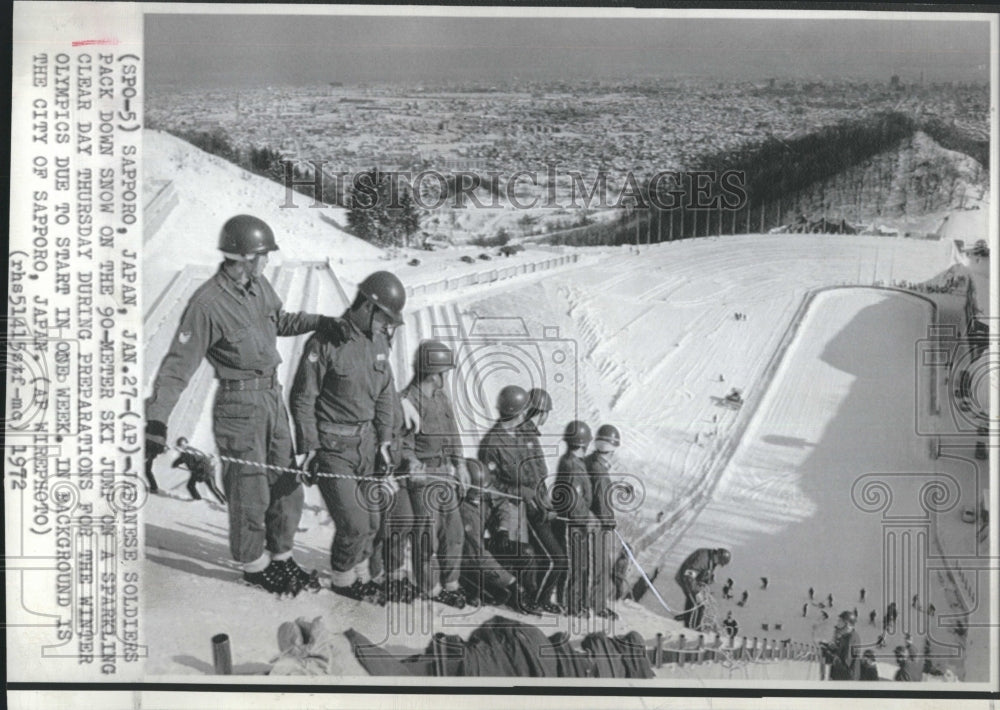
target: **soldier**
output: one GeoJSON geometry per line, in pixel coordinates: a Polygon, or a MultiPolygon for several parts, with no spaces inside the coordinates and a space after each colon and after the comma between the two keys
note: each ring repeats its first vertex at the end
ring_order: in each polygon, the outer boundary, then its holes
{"type": "Polygon", "coordinates": [[[568,448],[559,460],[556,479],[552,494],[554,508],[561,519],[559,527],[566,544],[570,561],[570,572],[564,599],[567,614],[571,616],[586,616],[593,607],[593,554],[591,541],[593,534],[601,527],[591,510],[593,499],[592,485],[585,461],[586,451],[592,439],[591,430],[585,422],[576,420],[570,422],[564,431],[564,440],[568,448]]]}
{"type": "Polygon", "coordinates": [[[193,500],[202,500],[196,488],[196,483],[205,483],[219,502],[225,505],[226,501],[225,497],[218,489],[215,482],[215,467],[211,457],[195,448],[188,446],[188,440],[184,437],[179,437],[175,445],[181,452],[177,459],[171,464],[171,468],[186,467],[190,474],[189,479],[186,486],[193,500]]]}
{"type": "Polygon", "coordinates": [[[459,506],[464,489],[468,484],[468,475],[452,404],[446,392],[447,374],[456,366],[454,353],[447,345],[435,340],[424,340],[418,346],[414,356],[413,379],[400,396],[412,404],[419,414],[421,423],[417,430],[408,432],[413,442],[413,451],[423,473],[408,480],[407,485],[417,526],[413,551],[417,585],[426,597],[460,609],[465,606],[466,600],[459,583],[464,535],[459,506]]]}
{"type": "Polygon", "coordinates": [[[525,499],[529,537],[539,566],[534,584],[537,591],[534,601],[538,608],[548,613],[562,613],[563,609],[552,601],[553,593],[563,587],[569,568],[569,562],[564,547],[551,526],[556,514],[551,508],[548,491],[545,483],[548,473],[539,427],[545,422],[552,407],[551,396],[542,388],[533,388],[529,393],[529,400],[524,421],[518,426],[516,431],[527,453],[520,477],[522,490],[533,489],[533,495],[525,499]]]}
{"type": "MultiPolygon", "coordinates": [[[[346,330],[342,334],[316,333],[307,342],[295,375],[290,401],[296,432],[297,450],[304,470],[328,473],[333,476],[318,476],[317,485],[336,527],[331,548],[331,590],[349,598],[385,604],[385,588],[371,579],[369,562],[381,519],[380,503],[385,503],[384,489],[377,491],[376,464],[381,475],[389,472],[392,460],[391,447],[394,423],[394,380],[389,361],[389,343],[396,327],[401,325],[406,293],[398,278],[387,271],[373,272],[360,283],[355,300],[345,314],[346,330]]],[[[392,477],[385,476],[384,481],[391,487],[392,477]]]]}
{"type": "Polygon", "coordinates": [[[226,221],[219,236],[219,248],[225,258],[216,274],[193,293],[155,379],[151,396],[146,400],[145,454],[149,471],[154,458],[165,451],[168,419],[185,387],[204,358],[212,365],[219,384],[213,412],[213,430],[220,455],[254,463],[223,462],[223,486],[229,501],[229,537],[231,554],[242,567],[244,582],[280,595],[297,593],[302,587],[317,588],[317,576],[300,568],[292,557],[294,537],[302,512],[303,492],[294,473],[261,466],[265,464],[286,468],[292,465],[292,445],[286,409],[275,371],[281,360],[276,345],[277,336],[293,336],[317,330],[336,331],[342,327],[336,319],[308,313],[287,313],[263,272],[270,252],[278,249],[271,229],[264,221],[250,215],[239,215],[226,221]]]}
{"type": "Polygon", "coordinates": [[[394,392],[394,428],[390,454],[390,472],[398,486],[386,511],[381,517],[379,529],[374,541],[370,565],[371,578],[379,585],[386,585],[386,601],[409,603],[420,596],[420,590],[409,578],[405,560],[405,551],[408,543],[412,551],[414,544],[414,515],[408,487],[410,474],[423,474],[423,467],[413,454],[412,437],[407,436],[407,420],[401,398],[394,392]]]}
{"type": "MultiPolygon", "coordinates": [[[[707,548],[699,548],[690,554],[681,565],[674,579],[684,592],[685,598],[685,611],[679,617],[688,628],[696,629],[700,628],[704,609],[702,595],[707,593],[707,589],[714,581],[714,572],[717,566],[727,565],[732,560],[729,550],[722,548],[711,549],[707,548]]],[[[748,597],[748,592],[744,591],[738,606],[744,606],[748,597]]]]}
{"type": "Polygon", "coordinates": [[[591,510],[601,528],[593,536],[594,546],[594,572],[593,586],[594,597],[592,603],[596,615],[616,619],[617,615],[608,605],[611,590],[608,569],[611,558],[618,546],[613,532],[616,526],[615,514],[611,501],[611,481],[609,473],[614,454],[622,442],[619,430],[611,424],[605,424],[598,428],[595,439],[595,450],[585,458],[585,463],[590,479],[592,491],[591,510]]]}
{"type": "Polygon", "coordinates": [[[512,610],[522,613],[533,613],[533,610],[518,607],[519,600],[528,597],[518,591],[516,578],[501,565],[485,547],[484,535],[489,511],[482,503],[484,495],[483,490],[487,485],[484,468],[478,459],[466,459],[466,467],[469,474],[470,484],[465,493],[460,508],[460,513],[464,530],[461,582],[473,605],[478,606],[482,603],[511,606],[512,610]]]}
{"type": "Polygon", "coordinates": [[[522,485],[522,476],[527,469],[525,462],[529,455],[517,433],[517,428],[524,420],[529,398],[527,391],[516,385],[508,385],[500,391],[497,401],[498,419],[480,442],[477,458],[484,465],[490,485],[505,496],[491,496],[490,550],[496,559],[515,573],[519,583],[517,589],[525,592],[528,597],[515,600],[519,607],[533,611],[537,593],[534,554],[529,541],[525,500],[535,497],[535,487],[522,485]]]}
{"type": "Polygon", "coordinates": [[[829,643],[821,643],[825,661],[830,665],[829,680],[859,680],[861,671],[861,640],[855,629],[856,618],[851,611],[844,611],[840,615],[834,631],[833,640],[829,643]]]}

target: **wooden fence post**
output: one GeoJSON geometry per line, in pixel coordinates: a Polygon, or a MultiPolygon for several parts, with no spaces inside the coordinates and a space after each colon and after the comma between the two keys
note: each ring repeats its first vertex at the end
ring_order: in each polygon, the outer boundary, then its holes
{"type": "Polygon", "coordinates": [[[680,633],[678,644],[678,665],[683,666],[685,665],[685,635],[680,633]]]}
{"type": "Polygon", "coordinates": [[[657,633],[654,651],[654,666],[658,668],[662,667],[663,661],[663,633],[657,633]]]}

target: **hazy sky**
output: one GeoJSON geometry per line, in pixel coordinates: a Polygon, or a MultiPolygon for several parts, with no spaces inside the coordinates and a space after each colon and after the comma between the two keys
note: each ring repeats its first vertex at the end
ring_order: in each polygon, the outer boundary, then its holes
{"type": "Polygon", "coordinates": [[[989,24],[956,20],[651,19],[366,17],[362,16],[204,15],[147,15],[145,38],[147,56],[146,77],[151,92],[162,86],[195,87],[374,82],[496,81],[515,77],[542,80],[695,75],[720,79],[758,79],[770,77],[855,78],[885,80],[894,73],[905,81],[918,79],[922,70],[926,81],[988,81],[989,24]]]}

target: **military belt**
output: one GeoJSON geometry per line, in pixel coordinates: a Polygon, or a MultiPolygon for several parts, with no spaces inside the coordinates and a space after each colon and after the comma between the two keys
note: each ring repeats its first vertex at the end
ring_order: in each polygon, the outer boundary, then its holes
{"type": "Polygon", "coordinates": [[[366,427],[371,426],[371,422],[363,422],[350,424],[321,421],[317,423],[317,430],[321,433],[337,436],[343,436],[347,437],[360,436],[366,427]]]}
{"type": "Polygon", "coordinates": [[[245,379],[219,379],[219,389],[222,391],[246,391],[267,390],[275,388],[278,383],[276,373],[265,377],[245,379]]]}

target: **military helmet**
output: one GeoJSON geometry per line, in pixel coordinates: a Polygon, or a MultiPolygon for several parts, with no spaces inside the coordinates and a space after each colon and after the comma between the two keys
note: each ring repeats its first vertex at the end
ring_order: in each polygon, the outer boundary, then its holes
{"type": "Polygon", "coordinates": [[[387,271],[377,271],[365,278],[358,286],[359,293],[390,317],[393,324],[398,326],[403,324],[402,312],[406,302],[406,293],[402,283],[395,275],[387,271]]]}
{"type": "Polygon", "coordinates": [[[723,565],[727,565],[731,560],[731,554],[729,550],[725,548],[717,548],[715,552],[719,564],[723,565]]]}
{"type": "Polygon", "coordinates": [[[529,398],[527,408],[530,416],[545,412],[550,412],[553,407],[553,402],[551,397],[545,389],[539,388],[532,388],[528,394],[529,398]]]}
{"type": "Polygon", "coordinates": [[[256,255],[278,250],[273,232],[266,222],[254,216],[242,214],[233,217],[226,221],[221,230],[219,238],[218,249],[228,254],[241,255],[256,255]]]}
{"type": "Polygon", "coordinates": [[[448,371],[456,366],[454,353],[451,348],[438,340],[424,340],[419,344],[414,356],[413,370],[419,379],[427,376],[448,371]]]}
{"type": "Polygon", "coordinates": [[[619,431],[614,425],[608,424],[604,424],[599,427],[595,436],[595,444],[599,450],[606,451],[619,447],[621,444],[621,436],[619,431]]]}
{"type": "Polygon", "coordinates": [[[508,385],[503,388],[498,395],[497,404],[497,409],[499,414],[502,419],[509,419],[516,416],[525,410],[528,404],[528,394],[522,387],[515,385],[508,385]]]}
{"type": "Polygon", "coordinates": [[[592,439],[592,434],[589,425],[582,421],[575,420],[566,425],[563,438],[567,445],[573,448],[580,447],[585,447],[589,445],[592,439]]]}

